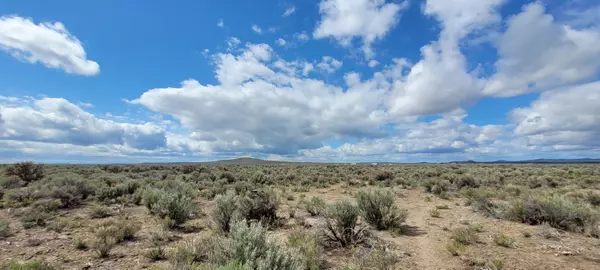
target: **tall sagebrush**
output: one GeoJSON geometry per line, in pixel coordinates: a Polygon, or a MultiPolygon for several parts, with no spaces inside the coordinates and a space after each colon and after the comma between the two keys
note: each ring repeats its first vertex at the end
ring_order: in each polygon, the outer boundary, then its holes
{"type": "Polygon", "coordinates": [[[407,211],[403,209],[398,209],[395,203],[394,193],[388,189],[377,188],[372,190],[364,191],[363,190],[359,191],[356,197],[359,210],[361,215],[367,222],[378,230],[383,230],[387,229],[398,228],[405,222],[407,215],[407,211]]]}

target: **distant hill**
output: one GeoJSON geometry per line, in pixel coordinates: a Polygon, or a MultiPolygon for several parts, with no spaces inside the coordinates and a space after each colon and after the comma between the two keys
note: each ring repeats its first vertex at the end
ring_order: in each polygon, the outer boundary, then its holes
{"type": "Polygon", "coordinates": [[[545,164],[549,164],[572,163],[600,163],[600,159],[594,159],[587,158],[583,159],[542,159],[524,160],[512,161],[504,160],[500,160],[489,162],[477,162],[472,160],[464,161],[455,161],[449,163],[515,163],[522,164],[520,163],[526,164],[524,163],[545,164]]]}
{"type": "Polygon", "coordinates": [[[288,164],[302,164],[305,162],[293,162],[281,161],[265,160],[253,158],[249,158],[243,157],[245,158],[239,158],[227,160],[223,160],[206,162],[198,162],[198,164],[217,165],[267,165],[288,164]]]}

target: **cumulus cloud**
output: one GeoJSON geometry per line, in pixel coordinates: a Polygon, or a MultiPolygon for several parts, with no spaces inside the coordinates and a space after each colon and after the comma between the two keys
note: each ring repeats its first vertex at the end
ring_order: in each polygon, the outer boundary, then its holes
{"type": "Polygon", "coordinates": [[[569,147],[581,149],[600,149],[600,143],[600,107],[600,81],[587,84],[560,89],[542,93],[538,99],[532,102],[529,107],[513,109],[510,114],[512,120],[516,125],[514,131],[515,135],[526,137],[531,145],[569,147]]]}
{"type": "Polygon", "coordinates": [[[98,118],[66,100],[61,98],[43,98],[35,100],[29,105],[10,103],[3,103],[0,110],[4,124],[4,131],[1,138],[5,140],[12,140],[54,143],[63,143],[86,146],[104,144],[110,144],[123,145],[133,148],[150,150],[165,147],[165,131],[160,127],[150,123],[138,124],[121,123],[98,118]]]}
{"type": "Polygon", "coordinates": [[[321,16],[319,23],[314,31],[313,36],[318,39],[331,37],[335,39],[341,44],[345,46],[349,46],[354,38],[359,38],[362,42],[362,49],[366,58],[368,59],[374,56],[372,45],[375,41],[383,38],[397,23],[399,19],[399,14],[402,9],[408,6],[408,0],[399,4],[391,2],[387,4],[385,0],[322,0],[319,5],[319,9],[321,16]]]}
{"type": "Polygon", "coordinates": [[[61,69],[68,73],[83,75],[95,75],[99,74],[100,70],[98,63],[87,59],[86,53],[80,41],[68,31],[62,23],[58,22],[47,22],[36,24],[30,19],[16,16],[4,16],[0,18],[0,49],[25,62],[34,63],[40,62],[47,67],[61,69]]]}
{"type": "Polygon", "coordinates": [[[321,62],[317,64],[317,68],[327,73],[333,73],[340,68],[343,64],[343,62],[329,56],[323,56],[321,62]]]}
{"type": "Polygon", "coordinates": [[[508,20],[506,32],[500,37],[497,45],[500,58],[495,65],[497,71],[486,84],[485,92],[489,95],[500,96],[513,96],[533,91],[546,90],[574,83],[595,77],[600,67],[600,29],[596,27],[585,28],[578,30],[555,21],[553,16],[545,13],[544,6],[538,2],[524,6],[522,12],[508,20]]]}
{"type": "Polygon", "coordinates": [[[301,154],[308,157],[360,156],[410,154],[449,153],[464,153],[477,151],[478,149],[487,147],[503,136],[505,127],[492,125],[484,126],[479,126],[463,123],[464,118],[468,115],[462,110],[456,110],[428,123],[421,122],[403,123],[396,129],[394,135],[382,138],[367,139],[354,143],[346,143],[336,148],[326,146],[316,149],[301,150],[301,154]]]}
{"type": "Polygon", "coordinates": [[[459,47],[460,40],[476,30],[484,28],[491,23],[497,22],[500,18],[497,12],[497,7],[505,1],[499,0],[428,0],[423,7],[423,12],[436,18],[442,26],[438,41],[432,43],[421,48],[422,59],[411,67],[406,66],[406,61],[397,62],[393,68],[397,74],[403,74],[405,70],[408,74],[395,82],[389,105],[391,113],[402,116],[429,115],[448,112],[461,107],[463,105],[473,103],[481,97],[481,91],[484,81],[478,77],[476,70],[468,70],[466,60],[459,47]]]}
{"type": "MultiPolygon", "coordinates": [[[[345,90],[314,79],[302,78],[285,69],[291,65],[308,73],[312,65],[281,61],[271,63],[273,56],[272,49],[266,44],[250,44],[239,55],[223,54],[217,56],[217,76],[221,85],[204,85],[194,80],[184,81],[180,87],[151,89],[133,102],[143,105],[156,112],[169,115],[180,121],[183,126],[193,132],[210,135],[211,141],[190,144],[199,147],[208,147],[214,151],[257,151],[269,153],[294,153],[301,149],[321,147],[323,140],[332,137],[370,137],[383,135],[381,126],[386,120],[386,116],[380,105],[387,89],[374,80],[363,81],[355,74],[345,90]],[[279,71],[270,69],[273,64],[279,71]]],[[[202,141],[204,136],[180,139],[177,145],[185,144],[191,140],[202,141]]]]}

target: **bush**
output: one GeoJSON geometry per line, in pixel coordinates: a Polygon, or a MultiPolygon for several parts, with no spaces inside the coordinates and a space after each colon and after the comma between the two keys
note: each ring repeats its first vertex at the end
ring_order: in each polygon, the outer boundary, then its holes
{"type": "Polygon", "coordinates": [[[20,262],[14,261],[3,264],[0,264],[0,269],[7,270],[53,270],[58,269],[53,266],[43,261],[39,260],[29,260],[31,261],[20,262]]]}
{"type": "Polygon", "coordinates": [[[303,260],[295,255],[297,251],[293,252],[266,240],[266,229],[259,223],[253,223],[250,225],[244,220],[232,222],[229,238],[210,237],[205,239],[197,239],[186,242],[183,246],[177,248],[171,257],[174,269],[188,269],[202,263],[215,266],[209,269],[249,269],[266,270],[270,269],[293,270],[302,269],[304,265],[303,260]]]}
{"type": "Polygon", "coordinates": [[[73,246],[78,250],[86,250],[88,248],[87,244],[83,238],[76,238],[73,242],[73,246]]]}
{"type": "Polygon", "coordinates": [[[80,179],[76,179],[72,177],[66,177],[64,178],[54,179],[47,184],[43,187],[46,197],[58,200],[60,201],[60,208],[71,208],[77,206],[83,202],[89,196],[95,194],[95,190],[89,185],[87,181],[80,179]]]}
{"type": "Polygon", "coordinates": [[[123,196],[135,194],[139,188],[141,184],[137,181],[126,181],[128,182],[121,183],[115,186],[109,187],[105,187],[99,190],[97,196],[96,196],[99,201],[109,202],[109,201],[117,199],[123,196]]]}
{"type": "Polygon", "coordinates": [[[126,240],[131,240],[135,239],[135,235],[140,229],[140,225],[134,222],[130,221],[126,219],[121,218],[119,219],[113,219],[107,220],[101,223],[98,228],[95,229],[95,234],[97,238],[102,239],[109,237],[114,239],[115,243],[120,243],[126,240]]]}
{"type": "Polygon", "coordinates": [[[460,254],[461,253],[465,251],[465,246],[462,244],[456,241],[452,241],[452,242],[447,245],[446,244],[446,249],[454,256],[459,256],[460,254]]]}
{"type": "Polygon", "coordinates": [[[39,211],[47,213],[54,213],[60,208],[61,204],[60,200],[50,199],[40,199],[42,200],[35,201],[32,205],[31,207],[36,210],[39,211]]]}
{"type": "Polygon", "coordinates": [[[44,176],[43,166],[38,164],[34,164],[33,162],[21,162],[13,165],[7,168],[5,172],[7,176],[15,176],[19,178],[27,184],[36,181],[41,180],[44,176]]]}
{"type": "Polygon", "coordinates": [[[54,217],[54,216],[46,212],[42,212],[38,210],[33,209],[29,209],[24,212],[20,219],[22,226],[26,229],[32,228],[38,226],[42,227],[46,226],[47,222],[54,217]]]}
{"type": "Polygon", "coordinates": [[[479,240],[479,238],[475,231],[467,228],[459,228],[454,231],[452,235],[452,239],[456,242],[463,245],[469,245],[475,243],[479,240]]]}
{"type": "Polygon", "coordinates": [[[4,194],[3,199],[7,206],[14,207],[24,207],[29,205],[39,199],[41,195],[32,188],[30,187],[26,187],[24,188],[9,190],[4,194]]]}
{"type": "Polygon", "coordinates": [[[93,248],[96,254],[101,258],[105,258],[109,256],[111,251],[114,247],[117,241],[116,242],[115,238],[109,235],[102,234],[102,235],[96,237],[96,239],[93,244],[93,248]]]}
{"type": "Polygon", "coordinates": [[[310,201],[304,203],[304,209],[312,216],[317,216],[322,214],[325,209],[326,205],[325,201],[322,198],[318,197],[312,197],[310,201]]]}
{"type": "Polygon", "coordinates": [[[495,235],[493,239],[494,243],[495,243],[499,246],[505,247],[508,248],[512,247],[514,243],[514,239],[511,238],[503,234],[497,234],[499,235],[495,235]]]}
{"type": "Polygon", "coordinates": [[[193,204],[191,198],[184,194],[173,191],[160,190],[156,191],[152,190],[149,194],[145,196],[145,203],[151,213],[161,218],[166,218],[171,221],[170,226],[171,227],[177,226],[182,224],[190,218],[190,215],[193,211],[193,204]],[[148,201],[148,200],[150,200],[150,205],[148,201]]]}
{"type": "Polygon", "coordinates": [[[358,258],[357,263],[358,269],[388,270],[392,270],[397,269],[396,265],[399,261],[398,256],[391,251],[384,248],[372,248],[368,254],[364,254],[358,258]]]}
{"type": "Polygon", "coordinates": [[[407,216],[407,210],[399,210],[395,204],[394,193],[388,189],[374,189],[369,191],[359,191],[356,198],[359,210],[361,215],[367,222],[378,230],[383,230],[395,228],[399,228],[405,221],[407,216]]]}
{"type": "Polygon", "coordinates": [[[249,221],[253,220],[262,221],[269,224],[273,223],[276,219],[276,212],[279,205],[279,201],[276,195],[272,190],[266,189],[257,189],[259,190],[248,191],[245,196],[240,197],[238,200],[238,210],[241,217],[249,221]]]}
{"type": "Polygon", "coordinates": [[[329,206],[328,207],[326,213],[326,229],[324,234],[328,242],[338,244],[343,247],[346,247],[364,242],[366,235],[365,228],[358,228],[357,224],[359,213],[359,209],[351,203],[347,201],[341,201],[329,206]]]}
{"type": "Polygon", "coordinates": [[[254,223],[248,226],[246,221],[239,221],[232,224],[230,236],[231,242],[229,246],[231,261],[239,262],[250,269],[271,269],[292,270],[301,269],[304,264],[301,259],[294,255],[294,253],[283,248],[266,241],[266,229],[259,223],[254,223]]]}
{"type": "Polygon", "coordinates": [[[22,186],[22,182],[20,178],[16,176],[7,176],[9,177],[4,177],[0,178],[0,187],[7,189],[17,188],[22,186]]]}
{"type": "Polygon", "coordinates": [[[8,237],[12,235],[12,232],[10,226],[10,222],[4,220],[0,220],[0,239],[2,239],[8,237]]]}
{"type": "Polygon", "coordinates": [[[305,259],[305,269],[312,270],[316,270],[320,269],[322,249],[319,243],[317,235],[308,232],[298,231],[292,233],[288,238],[288,246],[297,249],[300,253],[305,259]]]}
{"type": "Polygon", "coordinates": [[[110,216],[110,210],[108,207],[99,205],[94,205],[90,208],[89,216],[93,219],[98,219],[105,218],[110,216]]]}
{"type": "Polygon", "coordinates": [[[393,179],[394,175],[392,172],[388,171],[380,171],[382,172],[378,172],[375,176],[375,180],[380,181],[390,180],[393,179]]]}
{"type": "Polygon", "coordinates": [[[213,211],[213,220],[221,231],[228,233],[230,229],[230,225],[232,221],[237,208],[236,201],[236,197],[234,192],[230,191],[223,195],[218,195],[215,200],[215,207],[213,211]]]}
{"type": "Polygon", "coordinates": [[[505,218],[532,225],[538,225],[544,223],[548,223],[552,227],[564,230],[581,233],[590,228],[595,228],[598,224],[598,214],[587,205],[580,203],[575,203],[557,195],[544,197],[530,197],[524,200],[516,200],[511,203],[504,215],[505,218]]]}
{"type": "Polygon", "coordinates": [[[444,194],[450,190],[450,182],[446,180],[437,178],[435,179],[430,179],[426,181],[422,182],[426,192],[432,193],[439,196],[444,194]]]}

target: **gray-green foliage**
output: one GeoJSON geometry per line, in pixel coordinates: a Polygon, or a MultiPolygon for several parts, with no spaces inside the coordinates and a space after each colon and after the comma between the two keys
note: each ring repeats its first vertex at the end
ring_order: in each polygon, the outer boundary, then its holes
{"type": "Polygon", "coordinates": [[[395,203],[395,197],[393,192],[388,189],[377,188],[366,191],[360,190],[356,197],[357,202],[362,218],[378,230],[383,230],[387,229],[398,228],[405,222],[407,215],[407,211],[403,209],[398,209],[395,203]]]}
{"type": "Polygon", "coordinates": [[[582,203],[575,203],[559,195],[547,196],[540,195],[538,196],[531,196],[525,199],[514,200],[509,206],[504,213],[505,218],[533,225],[538,225],[543,223],[547,223],[552,227],[569,231],[578,232],[583,232],[586,230],[593,230],[588,233],[598,236],[598,231],[593,229],[598,227],[599,220],[599,216],[598,212],[593,210],[590,206],[582,203]]]}
{"type": "Polygon", "coordinates": [[[341,201],[328,206],[326,212],[326,228],[324,234],[327,240],[331,243],[339,244],[343,247],[361,243],[365,240],[366,234],[365,228],[359,228],[358,223],[359,211],[358,207],[347,201],[341,201]]]}
{"type": "Polygon", "coordinates": [[[170,190],[148,189],[143,196],[144,203],[151,213],[161,218],[168,218],[173,226],[176,226],[181,224],[188,220],[194,209],[194,206],[190,197],[175,190],[170,190]]]}
{"type": "Polygon", "coordinates": [[[224,232],[229,232],[231,223],[234,217],[234,215],[237,209],[236,199],[235,192],[230,191],[225,194],[219,195],[215,198],[215,207],[212,214],[213,220],[217,225],[220,230],[224,232]]]}
{"type": "Polygon", "coordinates": [[[312,197],[310,201],[304,203],[304,207],[307,212],[312,216],[317,216],[322,214],[326,206],[326,205],[325,201],[321,198],[317,197],[312,197]]]}
{"type": "Polygon", "coordinates": [[[278,269],[281,270],[296,270],[303,269],[305,264],[303,258],[297,255],[298,251],[293,251],[267,240],[266,234],[267,230],[259,223],[253,223],[249,225],[247,221],[242,220],[232,222],[230,232],[228,238],[218,236],[205,239],[192,240],[183,246],[177,249],[172,256],[172,261],[175,268],[180,269],[187,269],[191,266],[203,264],[213,265],[217,269],[237,269],[260,270],[278,269]]]}

